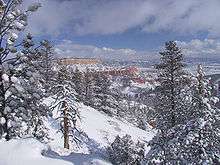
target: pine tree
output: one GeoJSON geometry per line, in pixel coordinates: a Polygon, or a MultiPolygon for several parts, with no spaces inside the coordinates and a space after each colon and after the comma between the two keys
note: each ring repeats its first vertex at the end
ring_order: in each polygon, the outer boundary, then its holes
{"type": "Polygon", "coordinates": [[[165,164],[170,160],[170,153],[171,149],[169,147],[169,141],[171,137],[170,130],[179,124],[184,123],[185,115],[187,111],[188,106],[186,105],[188,104],[186,95],[187,95],[189,80],[185,73],[183,69],[184,66],[183,61],[183,55],[180,49],[173,40],[165,44],[165,50],[162,52],[160,52],[161,57],[161,61],[156,67],[159,73],[158,78],[160,84],[157,89],[155,103],[156,128],[158,129],[158,133],[152,140],[149,144],[152,147],[147,157],[149,162],[151,162],[154,160],[158,160],[165,164]]]}
{"type": "Polygon", "coordinates": [[[47,93],[48,92],[50,91],[50,87],[54,81],[55,77],[54,78],[55,73],[54,69],[55,65],[55,60],[53,47],[50,42],[51,41],[45,40],[44,39],[41,43],[41,47],[39,51],[38,52],[38,57],[39,55],[37,62],[36,60],[37,66],[37,68],[36,68],[41,75],[41,83],[47,93]]]}
{"type": "Polygon", "coordinates": [[[1,134],[1,138],[3,134],[7,135],[5,137],[8,141],[10,138],[10,134],[9,127],[16,127],[16,125],[11,125],[10,122],[11,121],[9,116],[14,116],[14,113],[10,112],[11,110],[8,105],[15,105],[17,104],[15,100],[9,102],[7,94],[9,89],[16,85],[11,79],[14,73],[8,69],[15,67],[16,61],[20,61],[20,57],[19,47],[24,46],[20,43],[18,43],[18,36],[20,32],[24,30],[27,25],[27,19],[30,13],[36,11],[40,7],[40,3],[36,3],[28,7],[27,11],[22,11],[19,6],[21,5],[22,1],[14,0],[8,0],[6,4],[4,5],[3,10],[1,14],[0,21],[0,36],[1,40],[0,41],[0,113],[1,119],[5,121],[0,124],[1,134]]]}
{"type": "Polygon", "coordinates": [[[124,95],[121,91],[121,88],[115,87],[113,88],[111,88],[111,94],[115,101],[115,105],[117,105],[117,110],[116,114],[118,117],[122,117],[125,116],[126,111],[125,109],[127,108],[124,108],[124,95]]]}
{"type": "Polygon", "coordinates": [[[219,142],[220,144],[219,129],[219,119],[220,111],[213,106],[212,99],[210,95],[210,90],[209,85],[204,78],[204,74],[201,66],[198,67],[197,76],[193,80],[191,91],[192,102],[188,110],[187,117],[183,123],[178,124],[166,131],[165,135],[161,130],[158,135],[154,137],[150,143],[151,149],[146,158],[147,160],[147,164],[152,164],[156,163],[165,164],[220,164],[220,159],[219,155],[220,151],[219,142]]]}
{"type": "Polygon", "coordinates": [[[184,158],[187,162],[191,162],[201,164],[207,163],[210,164],[220,164],[220,156],[219,158],[220,149],[219,145],[220,141],[219,130],[219,119],[220,111],[214,106],[213,97],[211,94],[211,88],[208,81],[204,78],[205,74],[204,73],[201,65],[198,65],[197,74],[195,77],[193,86],[192,91],[192,102],[189,115],[188,115],[186,127],[178,130],[180,134],[179,136],[185,137],[182,152],[181,154],[185,154],[188,155],[184,158]]]}
{"type": "Polygon", "coordinates": [[[209,102],[206,102],[210,104],[211,93],[210,90],[211,89],[209,85],[208,86],[209,82],[204,78],[205,74],[204,73],[201,65],[198,65],[197,72],[197,74],[193,80],[192,89],[192,103],[191,108],[189,112],[188,117],[189,119],[193,118],[202,117],[205,115],[203,110],[207,108],[205,104],[203,99],[209,100],[209,102]]]}
{"type": "Polygon", "coordinates": [[[85,88],[84,94],[85,102],[84,100],[85,105],[92,106],[92,103],[95,95],[94,92],[94,85],[95,81],[94,83],[93,73],[87,68],[85,73],[84,74],[84,90],[85,88]]]}
{"type": "Polygon", "coordinates": [[[98,78],[97,85],[98,86],[99,86],[98,90],[96,91],[97,93],[97,97],[101,100],[99,110],[104,112],[109,115],[113,115],[117,114],[117,109],[118,105],[117,102],[113,96],[111,92],[110,85],[111,87],[111,82],[109,77],[101,73],[98,78]]]}
{"type": "Polygon", "coordinates": [[[176,43],[172,41],[165,43],[165,50],[162,52],[160,52],[161,56],[161,63],[156,66],[156,70],[157,69],[159,73],[158,78],[160,85],[158,88],[159,92],[156,92],[156,97],[155,108],[157,115],[157,128],[165,131],[182,122],[184,115],[186,107],[187,97],[186,99],[188,89],[188,85],[190,81],[186,73],[183,69],[184,66],[183,61],[183,55],[179,47],[177,47],[176,43]]]}
{"type": "Polygon", "coordinates": [[[60,122],[60,130],[63,134],[64,140],[64,148],[70,149],[70,141],[74,141],[77,145],[79,144],[80,140],[78,137],[81,132],[78,130],[77,125],[77,121],[79,118],[79,113],[77,108],[76,97],[76,93],[74,89],[75,89],[73,82],[71,80],[70,72],[68,72],[68,69],[63,66],[58,72],[57,83],[57,84],[53,86],[55,97],[56,95],[56,100],[54,104],[55,106],[52,107],[53,109],[56,108],[58,109],[60,115],[59,115],[58,119],[60,122]]]}
{"type": "Polygon", "coordinates": [[[47,106],[42,103],[42,99],[44,98],[44,92],[39,84],[40,76],[36,69],[35,62],[37,57],[37,51],[36,47],[32,44],[27,44],[26,40],[32,41],[32,38],[29,33],[23,43],[25,48],[20,52],[19,58],[13,61],[11,61],[7,70],[10,76],[8,81],[4,84],[7,89],[7,94],[6,92],[7,97],[6,101],[7,105],[7,111],[3,113],[7,116],[8,120],[8,126],[9,124],[7,138],[9,139],[13,137],[32,136],[36,137],[40,140],[46,140],[47,136],[47,130],[43,122],[43,118],[48,116],[49,110],[48,112],[47,106]]]}
{"type": "Polygon", "coordinates": [[[85,100],[84,96],[85,97],[84,93],[85,95],[84,91],[85,93],[84,80],[84,76],[83,72],[81,72],[77,67],[74,72],[73,70],[73,73],[71,73],[72,77],[72,80],[75,85],[75,88],[74,88],[76,92],[77,95],[76,96],[79,101],[84,102],[85,100]]]}
{"type": "Polygon", "coordinates": [[[30,34],[29,34],[24,42],[26,46],[26,50],[23,51],[24,55],[27,57],[20,67],[21,68],[20,72],[18,76],[20,80],[20,83],[23,89],[24,89],[23,94],[26,97],[20,98],[23,102],[24,108],[25,106],[28,111],[30,111],[31,116],[27,124],[28,130],[27,128],[28,134],[29,134],[42,141],[46,141],[49,139],[48,130],[45,125],[44,123],[44,119],[46,119],[51,113],[48,106],[43,103],[43,100],[46,96],[45,92],[40,82],[44,77],[41,72],[38,68],[39,66],[38,61],[42,58],[39,54],[39,48],[43,47],[42,43],[38,44],[40,45],[35,47],[31,46],[32,44],[28,46],[27,43],[25,43],[27,39],[32,40],[32,38],[30,34]]]}
{"type": "Polygon", "coordinates": [[[101,86],[103,81],[103,80],[101,76],[100,76],[101,74],[97,72],[96,71],[93,75],[94,81],[94,85],[93,89],[94,93],[94,97],[92,103],[92,107],[97,108],[95,109],[99,109],[101,105],[102,99],[101,95],[100,97],[102,90],[101,86]]]}

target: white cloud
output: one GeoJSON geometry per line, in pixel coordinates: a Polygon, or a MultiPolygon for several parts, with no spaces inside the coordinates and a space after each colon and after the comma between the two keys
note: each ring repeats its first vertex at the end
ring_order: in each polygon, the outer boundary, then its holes
{"type": "Polygon", "coordinates": [[[144,30],[149,31],[153,31],[168,30],[180,33],[186,33],[207,32],[213,36],[219,36],[220,34],[220,24],[218,20],[219,20],[220,14],[220,1],[218,0],[187,0],[181,1],[169,0],[162,3],[158,5],[157,3],[158,10],[153,14],[154,21],[150,24],[146,24],[144,28],[144,30]]]}
{"type": "MultiPolygon", "coordinates": [[[[90,1],[86,0],[74,1],[76,0],[38,0],[41,1],[43,6],[38,13],[34,14],[33,18],[30,22],[31,27],[29,28],[36,33],[46,34],[75,33],[83,35],[88,34],[109,34],[120,33],[135,27],[139,27],[146,32],[150,32],[171,31],[182,34],[187,33],[208,32],[212,37],[220,37],[220,24],[219,20],[220,16],[220,1],[218,0],[167,0],[101,0],[94,0],[90,1]]],[[[35,0],[25,0],[25,4],[29,3],[35,0]]]]}
{"type": "Polygon", "coordinates": [[[202,40],[194,39],[189,42],[185,42],[177,41],[177,44],[182,48],[183,52],[184,53],[186,57],[201,58],[211,58],[209,59],[215,58],[219,58],[220,54],[220,41],[218,40],[210,39],[206,39],[202,40]]]}
{"type": "MultiPolygon", "coordinates": [[[[59,44],[55,46],[55,50],[57,54],[57,56],[68,57],[77,57],[92,58],[90,57],[105,59],[126,60],[140,59],[145,60],[159,59],[159,51],[163,50],[163,48],[164,44],[159,47],[158,47],[157,51],[139,51],[131,49],[126,48],[120,49],[116,49],[104,47],[98,47],[91,45],[83,45],[77,44],[69,40],[64,40],[59,44]]],[[[211,39],[207,39],[201,40],[195,39],[188,42],[178,41],[176,41],[178,45],[182,49],[183,53],[186,58],[198,58],[196,59],[204,58],[208,59],[219,58],[220,54],[220,40],[211,39]]]]}
{"type": "Polygon", "coordinates": [[[134,50],[130,49],[115,49],[103,47],[101,48],[95,46],[89,45],[82,45],[76,44],[71,41],[67,40],[65,40],[59,44],[55,46],[55,50],[57,54],[57,56],[68,57],[77,57],[92,58],[90,57],[105,59],[124,60],[140,59],[144,59],[148,60],[149,58],[151,59],[156,57],[156,55],[152,52],[146,52],[148,51],[142,52],[138,52],[134,50]]]}

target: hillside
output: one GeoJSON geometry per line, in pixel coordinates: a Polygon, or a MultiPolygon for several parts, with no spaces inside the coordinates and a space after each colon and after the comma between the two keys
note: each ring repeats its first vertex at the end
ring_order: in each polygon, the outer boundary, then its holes
{"type": "Polygon", "coordinates": [[[146,131],[140,129],[125,121],[110,117],[105,114],[98,111],[90,107],[85,106],[80,103],[79,108],[81,119],[80,123],[78,123],[82,130],[88,137],[84,136],[83,141],[80,147],[72,146],[70,150],[63,150],[63,142],[62,138],[61,133],[57,132],[57,128],[58,124],[56,120],[53,119],[57,116],[55,111],[54,116],[47,121],[47,127],[49,128],[49,132],[50,136],[53,140],[48,144],[43,144],[36,140],[31,138],[15,140],[12,140],[8,142],[4,141],[0,141],[0,164],[9,165],[36,165],[40,164],[43,165],[68,165],[73,164],[75,165],[84,164],[82,165],[91,164],[99,165],[110,164],[105,153],[105,149],[114,139],[118,135],[122,136],[126,134],[131,135],[133,140],[148,141],[153,137],[154,133],[150,128],[146,131]]]}

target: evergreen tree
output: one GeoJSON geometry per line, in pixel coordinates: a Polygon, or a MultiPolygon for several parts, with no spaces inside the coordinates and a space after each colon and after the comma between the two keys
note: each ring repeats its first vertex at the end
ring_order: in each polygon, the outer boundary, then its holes
{"type": "Polygon", "coordinates": [[[161,56],[161,63],[156,66],[156,70],[157,69],[159,73],[158,78],[160,85],[158,88],[158,92],[156,92],[156,96],[155,109],[157,114],[156,125],[157,123],[157,128],[163,130],[163,131],[167,130],[180,123],[184,120],[183,118],[187,108],[187,97],[188,93],[187,92],[189,87],[188,86],[190,80],[187,75],[183,69],[184,66],[183,61],[183,55],[179,47],[177,47],[176,43],[172,41],[165,43],[165,50],[162,52],[160,52],[161,56]]]}
{"type": "Polygon", "coordinates": [[[111,94],[115,101],[115,105],[117,105],[117,110],[116,114],[118,117],[122,117],[125,116],[126,110],[125,112],[124,103],[124,95],[121,91],[121,88],[113,87],[115,88],[111,88],[111,94]]]}
{"type": "Polygon", "coordinates": [[[85,97],[84,93],[85,91],[84,87],[85,89],[84,84],[84,76],[83,72],[81,72],[77,67],[74,72],[73,70],[73,73],[71,73],[72,75],[72,80],[75,85],[75,88],[74,88],[76,92],[76,96],[79,101],[84,102],[85,100],[84,96],[85,97]]]}
{"type": "Polygon", "coordinates": [[[184,66],[183,61],[183,55],[180,49],[174,41],[170,41],[165,44],[165,50],[162,52],[160,52],[161,58],[161,62],[155,67],[158,71],[158,80],[160,84],[157,89],[155,101],[155,105],[156,127],[158,128],[158,132],[156,136],[152,140],[149,145],[151,146],[151,150],[148,155],[149,162],[154,161],[152,160],[157,160],[161,161],[166,164],[166,162],[169,158],[169,152],[168,143],[170,138],[169,133],[170,129],[175,127],[177,125],[184,122],[184,116],[186,112],[187,104],[185,101],[185,93],[187,85],[187,80],[186,74],[183,69],[184,66]]]}
{"type": "Polygon", "coordinates": [[[44,123],[44,119],[46,119],[51,113],[49,110],[48,106],[43,103],[43,100],[46,96],[44,91],[40,83],[43,78],[43,76],[39,69],[37,69],[39,66],[38,61],[42,58],[39,54],[39,48],[43,47],[42,43],[38,46],[33,47],[31,43],[28,47],[27,42],[26,44],[27,39],[32,40],[32,36],[29,34],[26,39],[23,43],[26,48],[26,49],[22,51],[26,57],[26,58],[23,63],[19,66],[20,70],[19,69],[19,74],[15,76],[19,77],[20,83],[23,89],[22,97],[19,99],[22,100],[23,107],[25,107],[30,113],[31,117],[30,117],[28,122],[27,123],[27,132],[28,134],[33,136],[42,141],[45,141],[49,139],[48,130],[45,125],[44,123]]]}
{"type": "Polygon", "coordinates": [[[96,71],[93,75],[94,81],[94,88],[93,86],[94,96],[93,101],[92,103],[93,107],[99,109],[101,105],[102,99],[101,95],[100,97],[102,90],[101,86],[103,81],[103,80],[101,76],[100,76],[101,74],[97,72],[96,71]]]}
{"type": "Polygon", "coordinates": [[[101,100],[99,110],[104,112],[108,114],[109,115],[113,115],[117,114],[117,109],[118,105],[117,102],[113,96],[111,92],[110,85],[111,87],[111,82],[107,75],[103,75],[105,74],[100,74],[97,83],[98,81],[97,86],[98,84],[100,88],[96,88],[99,89],[95,92],[97,92],[97,97],[101,100]]]}
{"type": "Polygon", "coordinates": [[[207,105],[204,104],[204,99],[206,100],[207,104],[213,104],[209,101],[211,101],[211,91],[210,93],[211,88],[208,84],[210,83],[204,78],[205,74],[204,73],[201,65],[198,65],[197,72],[197,74],[193,80],[192,89],[192,103],[191,108],[189,111],[188,118],[190,119],[199,118],[197,117],[202,117],[206,114],[204,114],[204,110],[207,109],[207,105]]]}
{"type": "Polygon", "coordinates": [[[14,73],[8,69],[15,67],[15,63],[21,59],[19,51],[19,47],[24,45],[18,42],[18,36],[20,32],[24,30],[27,25],[27,19],[30,13],[36,11],[40,7],[40,3],[36,3],[28,7],[27,11],[21,11],[19,5],[23,2],[19,0],[8,0],[6,4],[3,6],[3,10],[1,14],[0,21],[0,39],[1,37],[0,44],[0,114],[2,122],[0,126],[1,132],[0,138],[3,134],[8,141],[11,137],[9,129],[11,127],[15,128],[17,125],[12,125],[10,121],[11,116],[14,116],[14,114],[9,107],[13,104],[14,106],[18,103],[14,100],[8,101],[9,97],[8,96],[9,90],[17,85],[11,79],[14,73]]]}
{"type": "Polygon", "coordinates": [[[89,106],[92,106],[92,104],[94,97],[95,93],[94,95],[94,85],[95,81],[94,83],[93,73],[87,68],[85,73],[84,74],[84,86],[85,90],[84,95],[85,100],[84,103],[89,106]]]}
{"type": "Polygon", "coordinates": [[[41,47],[38,51],[38,57],[39,55],[37,62],[36,60],[37,66],[36,68],[41,75],[41,83],[43,87],[46,91],[47,92],[51,90],[49,89],[54,81],[55,77],[54,74],[55,76],[54,66],[55,68],[55,60],[53,47],[49,41],[47,40],[43,40],[41,43],[41,47]]]}
{"type": "Polygon", "coordinates": [[[19,53],[19,57],[15,60],[11,60],[8,64],[7,75],[10,75],[8,80],[5,80],[4,85],[7,89],[7,96],[6,101],[7,105],[6,109],[8,110],[3,113],[7,116],[8,122],[8,130],[7,139],[14,137],[30,136],[34,136],[40,140],[46,140],[47,136],[47,130],[43,122],[43,118],[48,116],[49,110],[48,112],[47,106],[42,103],[42,100],[44,96],[42,89],[39,84],[40,76],[36,69],[35,62],[37,55],[37,51],[33,44],[27,44],[26,40],[32,40],[30,33],[24,41],[24,49],[19,53]]]}
{"type": "Polygon", "coordinates": [[[64,140],[64,148],[70,149],[70,141],[74,141],[77,145],[81,141],[78,137],[80,133],[80,132],[77,127],[77,121],[79,118],[79,113],[77,108],[76,99],[76,93],[74,89],[75,89],[73,82],[71,80],[70,73],[64,66],[58,71],[58,75],[57,80],[58,78],[57,84],[53,86],[55,97],[56,95],[56,100],[52,109],[57,108],[59,112],[59,116],[58,119],[60,122],[60,129],[63,134],[64,140]]]}
{"type": "Polygon", "coordinates": [[[151,149],[146,158],[147,160],[147,164],[153,164],[157,163],[164,164],[220,164],[220,159],[219,155],[220,151],[219,142],[220,144],[219,129],[219,110],[214,107],[212,102],[212,98],[210,95],[210,90],[209,85],[204,78],[204,74],[200,65],[198,68],[197,75],[194,80],[191,90],[192,103],[188,110],[187,117],[183,123],[178,124],[166,131],[166,135],[161,131],[156,135],[150,143],[151,149]]]}

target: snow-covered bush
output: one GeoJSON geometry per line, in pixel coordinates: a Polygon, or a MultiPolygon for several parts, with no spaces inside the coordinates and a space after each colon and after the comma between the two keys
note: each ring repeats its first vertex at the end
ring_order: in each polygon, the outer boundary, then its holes
{"type": "Polygon", "coordinates": [[[219,164],[220,162],[220,142],[219,131],[215,124],[216,120],[214,116],[214,118],[208,120],[204,120],[203,118],[191,120],[185,124],[181,124],[174,127],[167,132],[159,132],[157,136],[154,137],[152,141],[148,144],[152,147],[146,158],[148,164],[152,164],[156,163],[163,164],[219,164]]]}
{"type": "Polygon", "coordinates": [[[120,136],[117,136],[114,141],[107,150],[109,154],[109,158],[111,162],[115,165],[140,165],[144,158],[144,144],[140,142],[134,143],[136,142],[133,142],[130,135],[126,135],[121,138],[120,136]]]}

